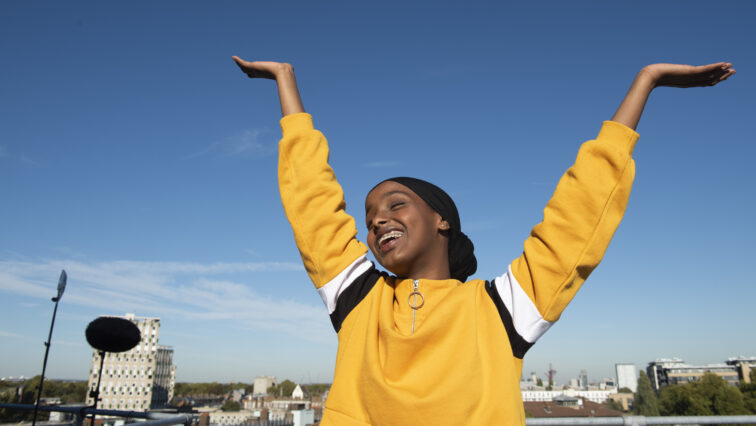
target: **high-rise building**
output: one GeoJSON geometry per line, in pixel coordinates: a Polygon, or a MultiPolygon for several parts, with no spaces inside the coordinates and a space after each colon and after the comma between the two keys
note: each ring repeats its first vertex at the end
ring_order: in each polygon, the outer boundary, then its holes
{"type": "Polygon", "coordinates": [[[637,390],[637,381],[636,368],[634,364],[627,364],[619,363],[615,364],[617,383],[618,388],[629,388],[634,394],[637,390]]]}
{"type": "Polygon", "coordinates": [[[584,370],[580,370],[579,379],[579,386],[583,389],[587,389],[588,387],[588,375],[587,370],[583,369],[584,370]]]}
{"type": "MultiPolygon", "coordinates": [[[[175,380],[175,367],[172,361],[173,351],[171,347],[158,345],[160,318],[137,317],[133,314],[127,314],[122,317],[134,323],[141,333],[141,341],[129,351],[118,353],[105,353],[103,365],[98,408],[140,411],[166,407],[173,396],[175,380]]],[[[97,385],[100,360],[99,352],[95,350],[93,354],[89,379],[89,390],[94,391],[97,385]]],[[[90,405],[94,403],[93,398],[88,395],[86,403],[90,405]]]]}

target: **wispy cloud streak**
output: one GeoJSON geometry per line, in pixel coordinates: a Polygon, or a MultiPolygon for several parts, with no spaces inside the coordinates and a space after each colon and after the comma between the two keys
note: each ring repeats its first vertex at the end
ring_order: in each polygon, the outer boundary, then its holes
{"type": "Polygon", "coordinates": [[[286,262],[225,262],[205,263],[183,262],[147,262],[131,261],[89,262],[78,260],[60,260],[30,261],[7,260],[0,262],[0,292],[47,299],[55,292],[56,278],[62,268],[68,272],[69,282],[64,298],[67,303],[100,309],[104,306],[115,312],[136,312],[181,320],[197,320],[231,322],[243,328],[284,332],[307,340],[332,341],[332,331],[328,329],[323,307],[310,305],[254,291],[245,281],[253,280],[256,273],[265,272],[302,271],[300,263],[286,262]]]}
{"type": "Polygon", "coordinates": [[[271,141],[266,140],[263,136],[266,132],[261,130],[244,130],[222,140],[213,142],[197,152],[187,155],[181,159],[185,160],[199,157],[210,156],[218,157],[257,156],[271,155],[275,153],[276,144],[271,141]]]}

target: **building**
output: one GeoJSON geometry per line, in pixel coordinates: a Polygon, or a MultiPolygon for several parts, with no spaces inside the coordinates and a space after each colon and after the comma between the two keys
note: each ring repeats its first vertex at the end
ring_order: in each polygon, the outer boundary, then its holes
{"type": "MultiPolygon", "coordinates": [[[[681,358],[662,358],[648,364],[646,371],[649,378],[655,391],[659,390],[663,387],[668,385],[683,384],[699,380],[705,373],[712,373],[718,375],[727,382],[733,385],[737,385],[740,380],[740,374],[737,361],[732,364],[727,363],[715,364],[696,365],[686,364],[681,358]]],[[[739,365],[742,365],[748,361],[743,361],[739,365]]]]}
{"type": "Polygon", "coordinates": [[[751,383],[751,370],[756,369],[756,357],[745,357],[741,356],[737,357],[729,358],[726,362],[727,365],[735,366],[738,372],[740,380],[747,384],[751,383]]]}
{"type": "Polygon", "coordinates": [[[621,405],[624,411],[628,411],[633,408],[634,400],[634,393],[618,393],[609,396],[609,399],[614,401],[621,405]]]}
{"type": "Polygon", "coordinates": [[[234,426],[249,423],[253,420],[260,418],[260,414],[245,410],[235,411],[223,411],[218,409],[209,412],[209,424],[219,426],[234,426]]]}
{"type": "Polygon", "coordinates": [[[302,388],[298,383],[297,385],[293,391],[291,397],[295,399],[303,399],[305,395],[305,394],[302,388]]]}
{"type": "MultiPolygon", "coordinates": [[[[141,411],[166,407],[173,396],[175,380],[175,367],[172,360],[173,348],[158,345],[160,322],[159,318],[151,318],[137,317],[133,314],[127,314],[123,317],[135,324],[141,333],[141,341],[129,351],[118,353],[105,353],[103,365],[98,408],[141,411]]],[[[95,350],[93,354],[89,378],[89,390],[94,391],[97,386],[100,361],[99,351],[95,350]]],[[[90,405],[94,404],[93,398],[88,395],[86,403],[90,405]]]]}
{"type": "Polygon", "coordinates": [[[257,376],[254,381],[253,386],[253,395],[262,395],[267,394],[267,389],[272,386],[277,386],[278,384],[277,378],[274,376],[257,376]]]}
{"type": "Polygon", "coordinates": [[[588,375],[587,370],[583,369],[584,370],[580,370],[579,379],[579,386],[584,389],[588,389],[588,375]]]}
{"type": "Polygon", "coordinates": [[[625,388],[629,388],[634,394],[637,390],[637,379],[636,368],[634,364],[629,364],[619,363],[615,365],[617,381],[617,385],[619,389],[625,388]]]}
{"type": "Polygon", "coordinates": [[[315,423],[315,416],[313,410],[293,410],[292,413],[293,426],[305,426],[310,425],[315,423]]]}
{"type": "Polygon", "coordinates": [[[617,388],[607,389],[599,389],[592,388],[588,389],[574,389],[548,390],[521,390],[521,394],[523,402],[549,402],[562,397],[580,398],[598,403],[604,403],[612,395],[617,393],[617,388]]]}
{"type": "Polygon", "coordinates": [[[561,396],[549,401],[528,401],[524,402],[524,407],[525,411],[535,418],[562,417],[618,417],[623,416],[621,412],[610,409],[604,405],[581,398],[568,396],[561,396]]]}

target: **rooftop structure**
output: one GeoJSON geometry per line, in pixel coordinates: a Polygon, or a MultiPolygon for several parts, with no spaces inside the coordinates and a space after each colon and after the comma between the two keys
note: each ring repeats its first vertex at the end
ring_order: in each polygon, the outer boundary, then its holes
{"type": "Polygon", "coordinates": [[[723,363],[695,365],[691,364],[686,364],[681,358],[662,358],[648,364],[646,371],[654,389],[657,391],[663,387],[668,385],[683,384],[699,380],[705,373],[712,373],[718,375],[727,382],[733,385],[737,385],[741,380],[750,381],[749,375],[741,375],[745,372],[750,372],[750,362],[741,360],[723,363]]]}
{"type": "MultiPolygon", "coordinates": [[[[136,317],[133,313],[122,316],[136,325],[141,332],[141,340],[133,349],[120,353],[105,353],[100,388],[100,399],[99,408],[140,411],[166,407],[173,396],[175,380],[175,367],[172,361],[173,351],[171,347],[158,345],[160,322],[159,318],[136,317]]],[[[97,385],[100,362],[100,354],[96,349],[93,354],[89,379],[89,391],[94,390],[97,385]]],[[[94,403],[93,397],[88,396],[86,402],[89,406],[94,403]]]]}

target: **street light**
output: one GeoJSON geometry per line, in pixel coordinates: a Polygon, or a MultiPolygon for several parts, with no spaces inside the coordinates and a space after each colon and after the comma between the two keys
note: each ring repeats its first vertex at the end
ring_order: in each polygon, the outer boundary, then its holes
{"type": "Polygon", "coordinates": [[[48,339],[44,344],[46,347],[43,365],[42,373],[35,402],[32,426],[35,426],[42,392],[46,368],[51,341],[52,334],[56,315],[59,301],[61,299],[65,289],[67,280],[67,275],[64,269],[62,270],[59,278],[59,282],[57,288],[57,296],[51,299],[55,304],[53,315],[49,332],[48,339]]]}

